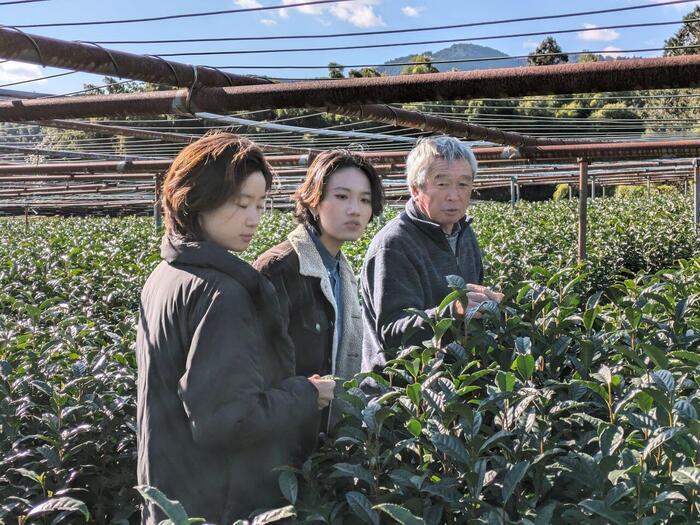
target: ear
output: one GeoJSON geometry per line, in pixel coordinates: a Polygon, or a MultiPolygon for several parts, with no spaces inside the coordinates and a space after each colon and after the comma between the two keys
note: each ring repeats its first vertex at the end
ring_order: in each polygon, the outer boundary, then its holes
{"type": "Polygon", "coordinates": [[[409,187],[409,191],[411,195],[411,197],[415,199],[419,195],[420,191],[420,190],[416,185],[412,185],[409,187]]]}

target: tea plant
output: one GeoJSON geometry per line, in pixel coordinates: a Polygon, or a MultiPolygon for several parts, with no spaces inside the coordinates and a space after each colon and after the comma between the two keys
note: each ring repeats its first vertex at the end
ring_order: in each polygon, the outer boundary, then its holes
{"type": "MultiPolygon", "coordinates": [[[[375,376],[383,391],[373,398],[359,391],[359,378],[348,385],[346,419],[315,457],[299,471],[285,470],[280,481],[299,521],[343,518],[346,522],[467,523],[568,523],[685,523],[697,521],[698,357],[698,241],[692,223],[690,199],[670,194],[630,199],[598,199],[590,206],[590,262],[582,268],[575,267],[575,202],[520,204],[513,211],[505,204],[479,203],[473,208],[474,224],[484,253],[488,281],[508,294],[505,309],[471,321],[467,334],[450,319],[432,320],[436,331],[422,347],[397,349],[384,376],[375,376]]],[[[158,260],[159,237],[148,218],[32,218],[26,228],[23,219],[0,219],[0,523],[137,523],[140,495],[135,489],[135,372],[134,343],[140,289],[158,260]]],[[[249,261],[285,237],[295,225],[287,213],[266,216],[245,258],[249,261]]],[[[371,238],[381,225],[376,221],[361,240],[343,247],[357,272],[371,238]]]]}
{"type": "MultiPolygon", "coordinates": [[[[533,281],[511,290],[503,310],[488,304],[482,320],[469,319],[467,329],[451,318],[430,319],[433,337],[420,346],[396,349],[382,374],[371,374],[380,391],[371,397],[358,388],[360,377],[346,383],[346,418],[321,450],[294,474],[301,484],[296,509],[302,521],[379,523],[382,512],[401,523],[585,523],[614,524],[695,523],[699,520],[700,454],[700,289],[700,260],[684,261],[676,271],[624,281],[618,286],[620,295],[617,303],[600,304],[600,293],[586,301],[571,291],[572,271],[536,272],[541,285],[533,281]]],[[[448,300],[467,292],[462,281],[452,278],[455,293],[448,300]]]]}

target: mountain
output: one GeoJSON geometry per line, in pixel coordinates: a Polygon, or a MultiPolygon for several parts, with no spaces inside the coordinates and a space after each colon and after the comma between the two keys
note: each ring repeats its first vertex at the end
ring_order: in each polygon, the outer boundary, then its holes
{"type": "Polygon", "coordinates": [[[434,62],[445,60],[470,60],[466,62],[433,64],[439,71],[449,71],[454,68],[462,71],[480,69],[523,66],[527,64],[527,59],[510,58],[507,54],[490,47],[466,43],[459,43],[433,53],[429,51],[401,57],[385,62],[385,65],[375,68],[385,75],[399,75],[403,65],[391,66],[397,63],[408,63],[416,56],[423,54],[429,56],[434,62]],[[504,60],[473,60],[494,57],[504,57],[504,60]]]}

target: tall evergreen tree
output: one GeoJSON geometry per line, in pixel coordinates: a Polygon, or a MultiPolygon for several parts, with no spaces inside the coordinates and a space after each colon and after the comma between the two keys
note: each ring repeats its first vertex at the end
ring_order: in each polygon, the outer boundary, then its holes
{"type": "Polygon", "coordinates": [[[691,46],[700,44],[700,5],[683,18],[683,24],[676,33],[672,37],[665,41],[664,49],[664,55],[667,56],[697,54],[700,53],[700,47],[685,49],[672,49],[678,47],[691,46]]]}
{"type": "Polygon", "coordinates": [[[333,79],[344,78],[344,66],[338,63],[334,62],[330,62],[328,65],[329,74],[329,78],[333,79]]]}
{"type": "Polygon", "coordinates": [[[401,75],[414,74],[436,73],[440,71],[432,64],[432,58],[426,54],[414,56],[411,65],[404,66],[401,71],[401,75]]]}
{"type": "Polygon", "coordinates": [[[562,63],[567,63],[569,59],[567,54],[563,53],[561,48],[553,37],[547,36],[534,51],[528,55],[528,64],[532,66],[552,65],[562,63]]]}

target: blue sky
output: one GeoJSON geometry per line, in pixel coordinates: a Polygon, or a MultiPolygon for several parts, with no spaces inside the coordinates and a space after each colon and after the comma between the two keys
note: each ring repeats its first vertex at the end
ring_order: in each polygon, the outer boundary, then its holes
{"type": "MultiPolygon", "coordinates": [[[[311,34],[317,35],[329,33],[422,27],[594,10],[645,4],[660,4],[667,0],[591,0],[584,2],[545,0],[354,0],[336,4],[254,13],[240,13],[188,19],[116,25],[26,29],[29,33],[70,40],[94,41],[311,34]]],[[[286,41],[228,42],[191,44],[104,45],[113,49],[150,54],[302,47],[334,46],[462,38],[645,22],[678,21],[700,1],[677,5],[658,5],[649,9],[544,21],[503,24],[472,28],[401,34],[286,41]]],[[[134,18],[288,3],[296,0],[118,0],[50,0],[43,2],[13,6],[0,6],[0,22],[5,25],[16,25],[134,18]]],[[[269,65],[324,65],[331,61],[347,64],[380,63],[392,58],[428,50],[436,51],[451,44],[413,45],[376,49],[210,56],[174,56],[171,60],[214,66],[239,65],[251,68],[232,72],[299,78],[326,75],[326,70],[269,70],[251,67],[269,65]]],[[[665,40],[677,30],[677,25],[646,28],[591,31],[555,36],[565,51],[606,50],[615,53],[625,49],[662,47],[665,40]]],[[[14,86],[9,89],[58,94],[81,89],[85,82],[101,83],[101,75],[75,74],[54,79],[14,86]]],[[[9,62],[0,65],[0,85],[62,72],[61,70],[9,62]]],[[[492,47],[511,55],[528,54],[545,35],[481,41],[475,43],[492,47]]],[[[656,52],[643,54],[650,57],[661,53],[656,52]]]]}

